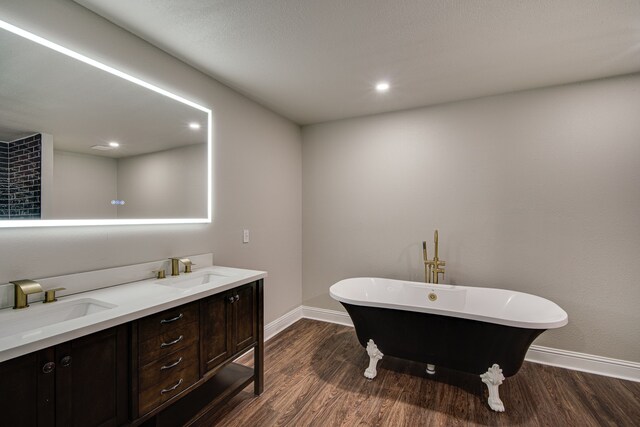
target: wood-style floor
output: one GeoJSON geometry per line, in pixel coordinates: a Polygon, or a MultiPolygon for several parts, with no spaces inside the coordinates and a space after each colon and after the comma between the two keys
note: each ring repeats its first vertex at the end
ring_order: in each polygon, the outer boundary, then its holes
{"type": "MultiPolygon", "coordinates": [[[[499,390],[506,408],[506,413],[496,413],[488,408],[486,387],[477,376],[437,368],[436,376],[428,376],[424,373],[426,365],[385,357],[378,366],[378,376],[370,381],[362,375],[369,362],[365,350],[360,346],[352,328],[304,319],[299,321],[267,342],[265,350],[265,392],[259,397],[253,396],[253,385],[241,392],[213,416],[200,425],[210,426],[441,426],[640,426],[640,384],[616,379],[525,362],[518,374],[505,380],[499,390]]],[[[250,365],[252,356],[246,356],[241,362],[250,365]]]]}

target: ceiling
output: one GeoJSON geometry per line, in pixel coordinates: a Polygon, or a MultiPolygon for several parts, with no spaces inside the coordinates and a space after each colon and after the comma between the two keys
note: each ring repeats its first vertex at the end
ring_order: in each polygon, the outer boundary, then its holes
{"type": "Polygon", "coordinates": [[[636,0],[428,0],[274,0],[268,1],[218,0],[75,0],[88,8],[220,81],[299,124],[307,124],[585,80],[640,71],[640,1],[636,0]],[[375,93],[374,84],[383,78],[389,81],[391,88],[386,94],[375,93]]]}

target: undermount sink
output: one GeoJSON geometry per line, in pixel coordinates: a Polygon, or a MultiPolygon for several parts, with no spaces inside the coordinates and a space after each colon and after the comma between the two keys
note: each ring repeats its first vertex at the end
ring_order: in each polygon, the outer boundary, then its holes
{"type": "Polygon", "coordinates": [[[154,282],[160,285],[167,286],[174,288],[185,289],[189,289],[200,286],[210,284],[214,284],[217,282],[222,282],[229,278],[230,276],[224,274],[213,272],[208,272],[206,273],[188,273],[181,276],[164,279],[154,282]]]}
{"type": "Polygon", "coordinates": [[[41,332],[41,328],[58,324],[71,320],[87,316],[107,310],[116,307],[116,305],[90,298],[84,298],[82,299],[67,301],[60,301],[48,304],[42,304],[42,302],[32,302],[28,308],[17,310],[7,309],[0,311],[0,338],[17,335],[21,335],[24,337],[37,334],[41,332]]]}

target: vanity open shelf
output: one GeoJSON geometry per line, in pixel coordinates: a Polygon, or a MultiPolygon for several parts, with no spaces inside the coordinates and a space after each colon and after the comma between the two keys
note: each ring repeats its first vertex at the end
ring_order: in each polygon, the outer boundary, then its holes
{"type": "Polygon", "coordinates": [[[155,420],[155,427],[189,426],[204,418],[214,410],[226,402],[255,380],[254,369],[235,363],[230,363],[209,378],[206,378],[202,385],[194,390],[187,398],[179,400],[158,415],[155,420]]]}

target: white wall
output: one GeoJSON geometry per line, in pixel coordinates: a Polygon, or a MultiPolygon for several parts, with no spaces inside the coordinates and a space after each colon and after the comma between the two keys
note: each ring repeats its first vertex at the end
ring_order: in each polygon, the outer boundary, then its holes
{"type": "Polygon", "coordinates": [[[562,329],[545,332],[536,342],[541,345],[640,362],[640,116],[640,74],[605,80],[303,127],[303,300],[306,305],[334,309],[342,308],[327,295],[330,285],[345,277],[374,276],[423,281],[421,240],[428,240],[432,251],[433,229],[440,229],[440,257],[446,261],[446,282],[474,286],[506,288],[536,294],[555,301],[569,313],[569,324],[562,329]]]}
{"type": "Polygon", "coordinates": [[[0,229],[0,283],[20,278],[37,278],[161,259],[173,255],[213,252],[217,264],[266,270],[270,273],[265,286],[265,322],[271,321],[301,304],[301,148],[299,127],[253,102],[78,5],[68,0],[3,0],[0,5],[2,19],[52,40],[213,109],[214,153],[214,218],[212,224],[196,225],[91,227],[32,229],[0,229]],[[242,244],[242,228],[251,229],[251,244],[242,244]]]}
{"type": "Polygon", "coordinates": [[[51,215],[43,218],[48,219],[84,219],[91,218],[114,219],[118,217],[118,208],[109,202],[117,198],[117,181],[118,161],[112,158],[54,150],[53,155],[53,173],[51,205],[51,215]]]}
{"type": "Polygon", "coordinates": [[[207,188],[206,184],[207,170],[206,164],[207,144],[194,144],[186,146],[142,155],[120,158],[117,163],[118,199],[125,200],[125,205],[118,207],[118,218],[172,218],[207,217],[207,188]]]}

